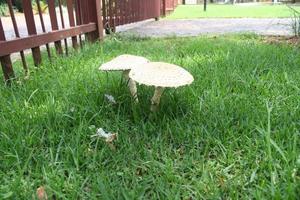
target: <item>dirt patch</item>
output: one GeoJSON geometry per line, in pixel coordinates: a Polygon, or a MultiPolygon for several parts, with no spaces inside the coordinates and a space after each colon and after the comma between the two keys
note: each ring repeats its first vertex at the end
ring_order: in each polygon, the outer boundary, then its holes
{"type": "Polygon", "coordinates": [[[300,44],[300,37],[292,36],[264,36],[263,39],[264,42],[270,44],[287,44],[295,46],[299,46],[300,44]]]}

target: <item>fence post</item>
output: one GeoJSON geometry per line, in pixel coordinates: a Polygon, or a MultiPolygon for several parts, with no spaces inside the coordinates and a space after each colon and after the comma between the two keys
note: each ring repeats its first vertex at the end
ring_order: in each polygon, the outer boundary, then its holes
{"type": "Polygon", "coordinates": [[[163,9],[162,7],[163,11],[162,15],[165,17],[166,15],[166,0],[162,0],[162,2],[163,6],[162,4],[163,9]]]}
{"type": "MultiPolygon", "coordinates": [[[[66,3],[68,12],[69,20],[70,27],[75,27],[75,23],[74,12],[73,7],[74,3],[73,0],[67,0],[66,3]]],[[[72,37],[72,44],[74,49],[78,49],[77,36],[73,36],[75,37],[72,37]]]]}
{"type": "MultiPolygon", "coordinates": [[[[4,56],[0,56],[0,59],[3,72],[6,83],[7,81],[8,83],[11,78],[14,78],[14,73],[11,60],[10,57],[10,55],[6,55],[4,56]]],[[[1,17],[0,20],[0,42],[6,40],[3,27],[1,17]]]]}
{"type": "MultiPolygon", "coordinates": [[[[32,4],[31,0],[23,0],[22,3],[23,3],[23,7],[26,24],[29,36],[30,35],[35,35],[37,34],[34,17],[32,9],[32,4]]],[[[40,65],[41,61],[41,55],[40,48],[38,47],[33,47],[32,49],[32,53],[34,61],[35,66],[36,66],[40,65]]]]}
{"type": "Polygon", "coordinates": [[[103,40],[103,26],[102,13],[101,4],[101,0],[85,0],[88,2],[87,5],[88,8],[87,8],[89,15],[89,22],[91,22],[96,23],[97,29],[96,31],[92,32],[87,34],[87,39],[90,41],[103,40]]]}
{"type": "Polygon", "coordinates": [[[154,4],[155,16],[155,20],[158,21],[160,17],[160,11],[161,9],[160,8],[161,4],[161,0],[154,0],[154,4]]]}

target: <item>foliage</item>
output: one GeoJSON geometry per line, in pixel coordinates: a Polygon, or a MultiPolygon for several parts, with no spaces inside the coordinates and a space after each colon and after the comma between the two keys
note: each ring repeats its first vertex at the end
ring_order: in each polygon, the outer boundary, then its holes
{"type": "MultiPolygon", "coordinates": [[[[38,70],[33,67],[30,80],[16,80],[11,87],[0,86],[0,199],[33,199],[37,188],[44,187],[50,198],[57,199],[298,199],[300,191],[300,141],[299,137],[300,101],[300,54],[299,49],[285,45],[264,44],[257,35],[234,35],[232,36],[153,39],[129,37],[108,38],[101,44],[88,45],[79,53],[74,53],[69,57],[53,59],[52,63],[45,62],[38,70]],[[126,53],[140,55],[155,61],[164,61],[183,66],[194,75],[195,81],[191,86],[166,90],[162,99],[160,112],[153,114],[149,112],[150,99],[153,92],[152,87],[139,86],[139,105],[134,104],[124,83],[120,83],[121,73],[114,72],[106,73],[98,72],[99,65],[118,55],[126,53]],[[118,140],[115,144],[116,150],[112,151],[103,140],[90,137],[96,132],[95,127],[118,133],[118,140]],[[117,104],[111,105],[104,99],[104,94],[109,94],[115,97],[117,104]]],[[[16,74],[20,76],[22,66],[18,66],[16,74]]],[[[27,60],[33,66],[31,56],[27,60]]]]}
{"type": "MultiPolygon", "coordinates": [[[[23,0],[14,0],[13,3],[14,9],[15,9],[19,12],[23,12],[22,1],[23,0]]],[[[6,0],[0,0],[0,17],[2,13],[3,16],[2,12],[3,13],[4,8],[8,10],[6,2],[6,0]]],[[[43,13],[45,13],[47,8],[48,8],[47,5],[47,1],[45,0],[40,0],[40,2],[43,13]]],[[[36,14],[38,11],[37,4],[36,6],[36,1],[34,0],[32,1],[33,5],[33,9],[36,14]]]]}
{"type": "Polygon", "coordinates": [[[23,0],[14,0],[13,5],[14,3],[14,5],[17,10],[17,11],[22,12],[23,12],[22,1],[23,0]]]}
{"type": "MultiPolygon", "coordinates": [[[[43,13],[47,13],[48,11],[48,4],[43,1],[40,1],[41,12],[43,13]]],[[[36,2],[34,2],[32,8],[34,13],[37,14],[38,14],[38,6],[36,2]]]]}
{"type": "Polygon", "coordinates": [[[7,5],[5,4],[1,4],[0,2],[0,16],[7,16],[9,14],[9,10],[7,5]]]}

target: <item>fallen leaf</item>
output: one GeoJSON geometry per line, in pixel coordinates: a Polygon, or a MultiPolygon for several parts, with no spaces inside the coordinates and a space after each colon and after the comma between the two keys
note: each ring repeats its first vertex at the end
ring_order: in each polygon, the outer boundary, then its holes
{"type": "Polygon", "coordinates": [[[107,143],[111,150],[115,151],[116,149],[115,145],[113,144],[114,140],[116,140],[118,136],[118,134],[116,133],[105,132],[102,128],[98,128],[100,129],[97,129],[96,134],[95,134],[90,137],[99,137],[104,138],[106,143],[107,143]]]}
{"type": "Polygon", "coordinates": [[[99,137],[105,138],[105,141],[108,143],[112,143],[116,138],[117,140],[117,135],[119,134],[115,133],[109,133],[111,132],[106,133],[102,128],[101,128],[97,129],[97,130],[96,134],[91,136],[92,137],[98,136],[99,137]]]}
{"type": "Polygon", "coordinates": [[[117,133],[112,133],[108,138],[107,137],[105,141],[108,143],[112,143],[116,138],[117,140],[117,133]]]}
{"type": "Polygon", "coordinates": [[[40,186],[37,190],[36,193],[39,200],[47,200],[48,199],[47,194],[45,190],[45,187],[44,186],[40,186]]]}

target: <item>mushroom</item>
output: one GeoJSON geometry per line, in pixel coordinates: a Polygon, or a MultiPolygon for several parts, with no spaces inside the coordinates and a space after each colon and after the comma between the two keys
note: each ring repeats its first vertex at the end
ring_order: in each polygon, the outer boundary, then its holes
{"type": "Polygon", "coordinates": [[[153,96],[151,100],[151,111],[155,111],[158,109],[161,97],[165,88],[169,87],[170,88],[176,88],[182,86],[191,84],[194,80],[193,76],[187,71],[181,67],[172,64],[160,62],[151,62],[145,64],[138,68],[133,68],[129,74],[130,79],[131,79],[138,83],[150,86],[155,86],[155,91],[153,96]]]}
{"type": "Polygon", "coordinates": [[[129,88],[131,94],[135,101],[138,102],[137,91],[136,83],[132,80],[129,77],[129,73],[132,68],[137,67],[138,67],[149,62],[149,60],[143,57],[131,55],[124,54],[126,55],[121,55],[108,62],[101,65],[99,69],[99,70],[104,71],[123,71],[123,76],[125,79],[129,88]]]}

